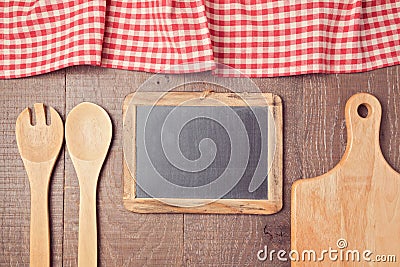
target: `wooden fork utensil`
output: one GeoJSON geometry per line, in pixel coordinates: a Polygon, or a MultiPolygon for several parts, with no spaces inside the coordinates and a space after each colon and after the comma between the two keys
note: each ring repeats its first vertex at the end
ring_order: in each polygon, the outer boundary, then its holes
{"type": "Polygon", "coordinates": [[[63,142],[63,123],[57,111],[50,107],[51,124],[47,125],[44,105],[36,103],[34,106],[36,122],[33,126],[30,111],[28,107],[18,116],[16,124],[16,138],[19,151],[21,156],[30,182],[31,198],[30,238],[30,266],[36,266],[45,267],[50,266],[50,235],[48,205],[48,191],[51,174],[63,142]]]}

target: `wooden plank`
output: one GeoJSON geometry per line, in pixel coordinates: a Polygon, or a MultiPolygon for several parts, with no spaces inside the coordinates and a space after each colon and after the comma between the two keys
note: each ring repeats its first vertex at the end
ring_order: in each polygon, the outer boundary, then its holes
{"type": "MultiPolygon", "coordinates": [[[[53,73],[29,78],[8,80],[0,80],[0,188],[0,266],[29,266],[29,256],[30,215],[30,190],[29,181],[20,156],[15,139],[15,125],[17,117],[21,111],[27,107],[33,108],[34,103],[41,102],[48,106],[52,106],[60,113],[61,117],[65,117],[65,72],[61,70],[53,73]]],[[[51,176],[49,192],[51,248],[51,260],[52,266],[62,266],[63,220],[63,196],[64,174],[64,155],[62,151],[51,176]]]]}
{"type": "Polygon", "coordinates": [[[379,70],[372,72],[368,84],[371,91],[380,101],[382,106],[382,117],[380,139],[382,152],[388,163],[398,172],[400,172],[400,92],[400,66],[396,66],[379,70]]]}
{"type": "MultiPolygon", "coordinates": [[[[214,266],[289,266],[288,262],[261,263],[257,261],[256,253],[266,245],[271,249],[290,249],[290,195],[291,183],[297,179],[322,174],[334,166],[344,153],[346,138],[343,107],[348,97],[359,91],[370,91],[381,101],[384,115],[381,129],[381,144],[383,153],[387,160],[396,170],[400,170],[399,106],[400,100],[400,70],[398,66],[360,74],[332,75],[309,75],[268,79],[253,79],[264,91],[277,94],[283,97],[285,123],[284,132],[284,209],[274,216],[183,215],[134,215],[122,207],[122,167],[118,165],[122,160],[122,128],[120,111],[123,97],[134,90],[130,88],[139,85],[152,74],[148,74],[102,69],[84,66],[68,69],[70,77],[70,98],[75,98],[69,109],[83,100],[104,102],[107,109],[113,111],[114,130],[118,132],[113,143],[111,162],[103,171],[104,175],[100,178],[99,197],[100,264],[107,266],[161,265],[214,266]],[[174,236],[169,242],[170,235],[166,231],[171,231],[174,236]]],[[[25,107],[41,101],[55,107],[65,119],[63,71],[45,75],[24,79],[0,81],[0,118],[2,122],[0,126],[0,221],[1,225],[0,236],[0,264],[5,266],[28,265],[29,259],[29,183],[15,144],[14,123],[19,112],[25,107]]],[[[77,250],[78,190],[76,177],[71,164],[67,165],[65,211],[66,220],[64,241],[62,234],[62,210],[63,158],[56,165],[51,187],[52,246],[53,266],[62,265],[62,243],[65,248],[64,265],[76,267],[77,250]]],[[[153,84],[155,92],[162,86],[168,86],[176,77],[166,76],[153,84]]],[[[202,84],[177,88],[179,90],[200,90],[202,84]]],[[[233,79],[232,83],[241,83],[233,79]]]]}
{"type": "Polygon", "coordinates": [[[303,104],[304,123],[303,156],[302,163],[304,167],[303,178],[318,176],[328,171],[336,165],[339,161],[344,152],[346,143],[346,132],[344,114],[345,103],[350,96],[360,91],[370,92],[368,85],[371,80],[372,71],[367,73],[363,73],[339,75],[321,75],[323,74],[307,75],[304,78],[304,85],[303,104]]]}
{"type": "MultiPolygon", "coordinates": [[[[368,90],[369,73],[357,73],[359,74],[337,75],[326,75],[318,74],[305,76],[303,86],[303,96],[304,108],[303,106],[304,122],[304,139],[302,140],[303,150],[302,164],[303,166],[303,174],[302,178],[318,176],[332,169],[340,160],[345,150],[347,136],[346,131],[344,115],[344,109],[347,99],[352,95],[360,91],[368,90]]],[[[295,226],[291,225],[292,232],[295,226]]],[[[333,246],[336,244],[327,244],[333,246]]]]}
{"type": "MultiPolygon", "coordinates": [[[[152,74],[90,67],[75,67],[67,69],[67,113],[80,102],[89,101],[102,106],[109,114],[113,123],[113,139],[108,157],[101,173],[98,183],[97,209],[98,213],[98,248],[99,262],[101,266],[155,266],[159,265],[170,266],[181,265],[183,256],[183,234],[182,229],[183,215],[151,215],[135,214],[126,210],[122,204],[123,188],[122,175],[123,167],[122,158],[123,154],[122,145],[122,106],[124,98],[127,94],[136,90],[152,74]]],[[[64,236],[64,266],[77,266],[78,238],[78,216],[79,192],[78,181],[69,154],[66,152],[65,173],[64,236]]],[[[168,76],[163,76],[152,84],[156,90],[178,81],[168,76]]]]}
{"type": "MultiPolygon", "coordinates": [[[[136,172],[133,176],[129,171],[124,173],[124,183],[128,186],[124,190],[125,194],[124,203],[126,208],[132,211],[142,213],[184,213],[217,213],[221,214],[225,213],[230,214],[234,213],[247,214],[270,214],[275,213],[281,209],[282,205],[282,102],[279,96],[266,93],[243,94],[225,93],[210,93],[206,98],[202,98],[204,92],[170,92],[166,94],[165,92],[136,92],[138,93],[128,95],[124,101],[123,118],[129,116],[129,121],[136,120],[136,108],[131,108],[128,114],[126,113],[128,106],[134,107],[142,105],[149,105],[168,106],[172,105],[177,106],[185,105],[196,106],[258,106],[268,106],[271,111],[270,128],[276,130],[273,135],[269,140],[273,142],[267,145],[273,151],[272,147],[277,149],[275,155],[268,154],[269,158],[273,160],[268,178],[268,200],[230,199],[218,199],[213,201],[196,199],[176,199],[160,200],[141,198],[136,198],[136,186],[135,182],[136,178],[136,172]]],[[[129,162],[133,162],[136,157],[136,144],[126,141],[129,143],[124,152],[124,161],[129,162]]],[[[132,131],[130,136],[132,140],[136,140],[136,125],[129,122],[129,129],[124,130],[132,131]]],[[[134,163],[132,169],[137,169],[134,163]]]]}
{"type": "MultiPolygon", "coordinates": [[[[302,118],[303,114],[298,110],[302,108],[302,76],[271,79],[252,79],[263,92],[273,93],[282,97],[283,104],[284,124],[283,130],[284,180],[283,210],[272,216],[242,215],[208,215],[186,214],[184,222],[185,239],[184,254],[186,266],[288,266],[288,262],[280,262],[275,259],[271,264],[257,260],[257,252],[267,245],[269,249],[285,249],[289,252],[290,246],[290,188],[293,181],[301,177],[302,131],[302,118]]],[[[246,90],[243,84],[248,84],[238,79],[229,79],[223,83],[239,89],[246,90]]],[[[203,85],[207,88],[220,92],[227,92],[222,87],[203,85]]],[[[190,85],[185,87],[186,90],[198,90],[199,85],[190,85]]],[[[202,80],[201,74],[191,74],[199,76],[189,78],[202,80]]]]}
{"type": "Polygon", "coordinates": [[[304,76],[304,107],[303,111],[305,120],[304,125],[308,125],[304,130],[303,150],[304,152],[303,162],[304,168],[304,177],[312,177],[320,175],[330,170],[338,163],[345,151],[347,137],[344,116],[344,109],[346,101],[354,94],[358,92],[368,92],[374,94],[382,102],[383,114],[381,135],[382,149],[385,155],[387,151],[394,153],[393,157],[389,157],[389,163],[393,162],[399,164],[400,158],[399,159],[400,152],[397,148],[396,144],[397,139],[393,138],[389,134],[396,136],[398,132],[394,130],[398,125],[397,121],[399,116],[398,112],[399,106],[398,100],[399,76],[399,67],[390,67],[369,72],[352,74],[332,75],[308,75],[304,76]]]}

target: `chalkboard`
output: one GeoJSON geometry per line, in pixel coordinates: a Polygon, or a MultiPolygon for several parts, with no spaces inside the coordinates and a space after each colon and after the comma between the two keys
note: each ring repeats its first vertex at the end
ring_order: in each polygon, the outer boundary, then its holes
{"type": "Polygon", "coordinates": [[[124,108],[124,203],[126,208],[135,212],[151,213],[162,212],[223,213],[271,214],[278,211],[282,205],[282,107],[280,98],[271,94],[258,94],[242,96],[237,94],[215,93],[205,98],[199,93],[170,92],[166,94],[146,92],[127,95],[124,108]]]}
{"type": "MultiPolygon", "coordinates": [[[[200,106],[185,106],[181,107],[161,106],[138,106],[136,112],[136,181],[138,185],[136,193],[137,197],[167,198],[172,195],[176,198],[189,198],[212,199],[224,198],[231,199],[267,199],[267,185],[268,163],[267,152],[261,159],[261,129],[267,129],[268,123],[268,107],[254,107],[252,111],[249,107],[200,106]],[[248,187],[258,164],[262,165],[263,183],[253,192],[249,192],[248,187]],[[217,183],[211,184],[225,172],[228,181],[237,177],[238,182],[233,188],[226,192],[218,187],[217,183]],[[245,127],[247,135],[235,138],[231,135],[237,135],[236,119],[232,118],[229,109],[233,109],[245,127]],[[173,130],[165,130],[164,123],[172,112],[175,114],[173,120],[169,120],[172,128],[180,127],[179,122],[184,121],[186,117],[193,118],[184,125],[178,134],[173,130]],[[175,165],[168,159],[164,151],[166,145],[171,145],[170,157],[186,158],[185,164],[175,165]],[[211,152],[213,147],[210,142],[209,147],[204,149],[204,154],[213,154],[215,155],[202,155],[199,150],[199,144],[207,138],[216,145],[215,153],[211,152]],[[241,157],[244,168],[240,168],[235,164],[229,164],[230,159],[235,156],[241,157]],[[161,187],[159,179],[147,179],[158,176],[177,186],[161,187]],[[249,156],[242,156],[234,153],[244,151],[249,145],[249,156]],[[202,190],[184,190],[183,187],[198,188],[205,185],[209,185],[202,190]],[[224,127],[219,123],[218,119],[231,125],[224,127]],[[147,194],[141,186],[151,188],[147,194]],[[231,127],[232,132],[228,132],[225,127],[231,127]],[[200,162],[202,156],[207,165],[200,162]],[[231,145],[231,139],[236,139],[235,143],[231,145]],[[232,146],[236,146],[236,151],[232,151],[232,146]],[[160,138],[163,133],[166,137],[160,138]],[[163,145],[162,140],[167,140],[163,145]],[[175,135],[179,135],[177,139],[175,135]]],[[[220,183],[220,186],[225,187],[227,183],[220,183]]]]}

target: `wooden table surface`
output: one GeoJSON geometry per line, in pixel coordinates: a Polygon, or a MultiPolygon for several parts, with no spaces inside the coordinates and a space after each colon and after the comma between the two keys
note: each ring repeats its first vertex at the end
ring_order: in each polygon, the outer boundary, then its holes
{"type": "MultiPolygon", "coordinates": [[[[339,160],[344,152],[346,141],[346,131],[344,117],[344,109],[347,99],[356,92],[370,92],[380,100],[383,108],[383,118],[381,130],[381,143],[384,156],[396,171],[400,171],[400,67],[391,67],[365,73],[336,75],[308,75],[267,79],[253,79],[263,92],[271,92],[281,96],[284,104],[284,208],[280,213],[271,216],[166,214],[152,215],[134,214],[124,209],[122,201],[122,105],[125,95],[132,92],[153,74],[82,66],[65,69],[48,74],[22,79],[0,80],[0,266],[29,266],[29,243],[30,195],[29,182],[19,155],[15,139],[15,122],[18,115],[25,107],[41,102],[54,107],[64,119],[66,115],[74,106],[83,101],[98,103],[109,112],[113,122],[114,137],[108,158],[99,180],[98,193],[99,266],[289,266],[289,262],[259,262],[256,253],[266,245],[271,250],[290,249],[290,192],[292,182],[303,177],[314,177],[331,169],[339,160]]],[[[53,266],[77,266],[79,189],[78,181],[70,158],[64,147],[56,164],[50,187],[52,258],[53,266]]],[[[154,88],[164,88],[170,83],[184,80],[186,76],[165,75],[154,84],[154,88]]]]}

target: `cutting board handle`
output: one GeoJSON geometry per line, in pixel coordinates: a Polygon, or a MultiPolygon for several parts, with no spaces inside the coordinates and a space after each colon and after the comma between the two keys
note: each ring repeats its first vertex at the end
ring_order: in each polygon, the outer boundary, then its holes
{"type": "Polygon", "coordinates": [[[377,159],[381,160],[384,159],[380,149],[379,136],[382,111],[381,106],[377,98],[370,94],[366,93],[359,93],[354,95],[347,101],[345,111],[347,131],[347,145],[345,154],[341,162],[343,164],[351,162],[352,169],[359,168],[361,172],[368,171],[376,161],[377,159]],[[367,109],[367,113],[364,118],[360,112],[361,106],[363,106],[367,109]]]}

